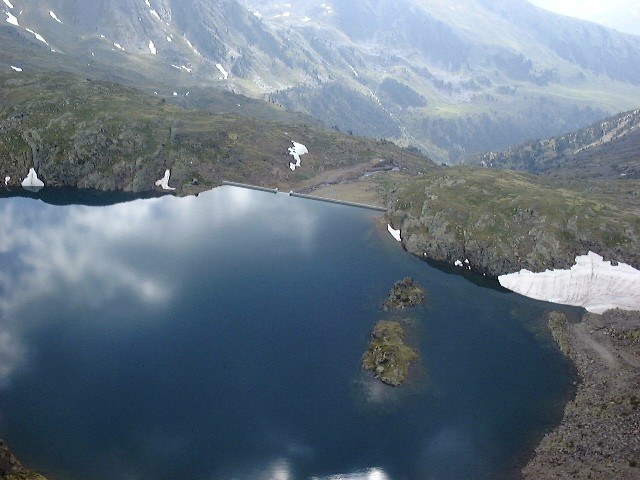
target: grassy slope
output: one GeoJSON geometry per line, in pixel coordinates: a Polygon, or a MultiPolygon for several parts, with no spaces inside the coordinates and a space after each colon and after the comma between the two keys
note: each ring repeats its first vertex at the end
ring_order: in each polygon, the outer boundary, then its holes
{"type": "Polygon", "coordinates": [[[387,142],[363,139],[298,123],[267,122],[232,114],[217,114],[181,108],[136,90],[108,82],[87,80],[64,74],[33,75],[16,74],[0,76],[0,174],[12,176],[11,185],[26,175],[28,168],[34,166],[45,183],[52,186],[90,187],[106,190],[149,191],[167,167],[172,169],[171,184],[177,186],[180,193],[192,193],[217,185],[224,179],[286,188],[312,184],[314,177],[324,175],[321,182],[330,182],[332,178],[328,171],[339,171],[360,165],[366,170],[375,159],[384,159],[386,164],[401,164],[410,169],[432,169],[432,164],[425,158],[403,150],[387,142]],[[290,158],[286,153],[292,139],[306,144],[311,152],[303,157],[303,167],[293,172],[288,168],[290,158]]]}
{"type": "Polygon", "coordinates": [[[472,269],[493,275],[497,275],[525,268],[538,271],[548,268],[566,268],[573,264],[574,257],[592,250],[608,258],[640,266],[640,252],[636,249],[640,238],[640,217],[633,192],[638,190],[640,182],[633,180],[605,182],[567,182],[561,185],[544,178],[518,172],[458,167],[431,173],[419,177],[397,176],[384,180],[390,217],[395,228],[401,228],[406,249],[415,255],[450,262],[469,258],[472,269]]]}

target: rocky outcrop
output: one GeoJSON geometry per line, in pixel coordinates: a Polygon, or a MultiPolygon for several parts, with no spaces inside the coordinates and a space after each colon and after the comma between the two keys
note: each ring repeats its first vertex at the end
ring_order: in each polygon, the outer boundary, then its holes
{"type": "Polygon", "coordinates": [[[562,353],[566,355],[570,354],[569,337],[568,328],[566,315],[561,312],[554,311],[549,313],[547,321],[548,328],[551,332],[553,337],[562,353]]]}
{"type": "Polygon", "coordinates": [[[380,320],[371,332],[369,346],[362,358],[362,365],[364,369],[373,373],[374,377],[391,386],[399,386],[407,379],[409,372],[409,365],[418,358],[416,352],[404,343],[404,330],[399,322],[380,320]]]}
{"type": "Polygon", "coordinates": [[[496,277],[525,269],[536,272],[552,269],[569,269],[577,256],[595,252],[608,260],[627,263],[636,269],[640,268],[640,224],[637,220],[637,198],[621,185],[605,183],[588,186],[588,190],[580,190],[580,185],[572,185],[571,189],[531,175],[515,172],[465,168],[452,168],[414,178],[401,178],[387,195],[388,216],[391,223],[402,231],[402,242],[407,251],[421,258],[450,263],[469,261],[468,266],[474,271],[496,277]]]}
{"type": "Polygon", "coordinates": [[[46,480],[46,478],[39,474],[31,471],[23,466],[16,456],[12,453],[4,442],[5,441],[0,440],[0,480],[46,480]]]}
{"type": "Polygon", "coordinates": [[[385,311],[397,309],[402,309],[419,305],[425,300],[424,290],[411,278],[407,277],[396,282],[389,294],[382,307],[385,311]]]}

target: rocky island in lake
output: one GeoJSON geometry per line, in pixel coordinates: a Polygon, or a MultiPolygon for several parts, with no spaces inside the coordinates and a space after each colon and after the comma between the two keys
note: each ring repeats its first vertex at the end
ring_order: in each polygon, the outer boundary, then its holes
{"type": "Polygon", "coordinates": [[[365,370],[373,372],[374,376],[387,385],[396,386],[400,385],[408,378],[409,364],[418,358],[416,352],[404,343],[404,330],[399,322],[382,320],[377,322],[371,333],[369,346],[362,358],[362,365],[365,370]]]}
{"type": "Polygon", "coordinates": [[[411,278],[407,277],[396,282],[389,294],[388,298],[383,305],[383,310],[402,309],[419,305],[425,300],[424,290],[411,278]]]}

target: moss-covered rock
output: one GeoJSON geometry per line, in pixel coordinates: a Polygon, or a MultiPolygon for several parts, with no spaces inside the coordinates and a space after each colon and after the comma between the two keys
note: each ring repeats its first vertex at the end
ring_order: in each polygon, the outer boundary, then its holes
{"type": "Polygon", "coordinates": [[[402,309],[415,306],[421,304],[425,298],[424,291],[411,277],[407,277],[396,282],[389,294],[388,298],[383,305],[383,310],[402,309]]]}
{"type": "Polygon", "coordinates": [[[369,346],[362,358],[362,365],[365,370],[373,372],[374,376],[386,384],[393,386],[397,386],[401,384],[407,379],[411,362],[417,359],[417,353],[412,349],[404,344],[404,330],[399,322],[380,320],[375,326],[371,333],[369,346]]]}

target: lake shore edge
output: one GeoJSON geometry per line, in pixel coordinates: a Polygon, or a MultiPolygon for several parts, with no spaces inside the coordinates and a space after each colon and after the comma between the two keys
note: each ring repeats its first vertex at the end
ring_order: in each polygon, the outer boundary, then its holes
{"type": "Polygon", "coordinates": [[[568,344],[567,355],[576,367],[580,379],[575,398],[566,404],[562,420],[557,427],[543,437],[522,472],[524,479],[557,478],[605,478],[632,479],[640,476],[640,394],[638,390],[640,383],[640,312],[612,309],[601,315],[588,313],[583,316],[580,322],[553,328],[554,337],[562,350],[568,344]]]}

